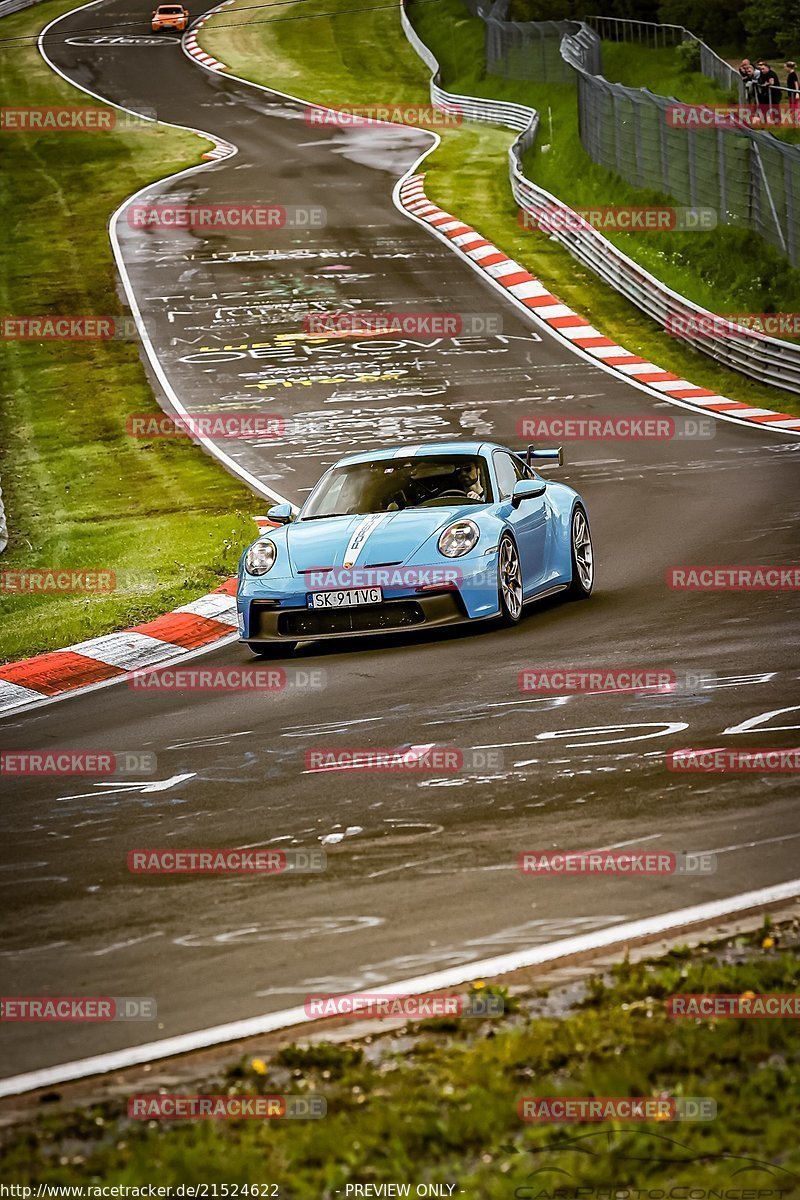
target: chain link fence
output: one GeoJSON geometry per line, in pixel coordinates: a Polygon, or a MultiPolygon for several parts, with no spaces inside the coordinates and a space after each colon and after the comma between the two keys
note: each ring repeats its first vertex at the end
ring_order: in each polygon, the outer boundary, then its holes
{"type": "Polygon", "coordinates": [[[753,230],[796,265],[800,265],[800,148],[739,123],[731,126],[712,121],[707,124],[686,124],[687,105],[649,91],[612,83],[586,70],[581,61],[583,50],[580,39],[568,34],[562,42],[562,53],[577,75],[580,138],[591,159],[611,170],[636,187],[656,189],[687,205],[715,208],[720,223],[742,226],[753,230]]]}
{"type": "Polygon", "coordinates": [[[400,10],[402,27],[409,42],[431,71],[430,94],[434,106],[445,111],[462,111],[468,118],[499,124],[515,130],[518,134],[508,152],[509,177],[512,193],[522,211],[534,218],[544,215],[551,224],[555,236],[574,257],[657,322],[697,350],[753,379],[800,394],[800,345],[761,335],[735,325],[720,328],[719,318],[670,289],[635,262],[555,196],[541,188],[524,174],[523,155],[535,142],[539,123],[538,111],[523,105],[449,93],[442,86],[437,58],[420,38],[408,17],[405,0],[400,10]]]}
{"type": "Polygon", "coordinates": [[[720,223],[751,228],[796,266],[800,264],[800,148],[742,123],[726,125],[717,120],[692,125],[679,110],[688,108],[672,98],[610,82],[602,76],[602,37],[654,47],[677,46],[688,40],[700,45],[702,71],[734,96],[743,94],[738,72],[684,27],[593,16],[584,21],[507,22],[509,0],[496,0],[489,11],[480,10],[485,26],[486,70],[507,79],[554,83],[577,83],[580,138],[588,156],[638,188],[657,190],[688,206],[714,208],[720,223]]]}
{"type": "Polygon", "coordinates": [[[515,80],[564,83],[572,82],[573,75],[569,65],[560,54],[561,41],[567,34],[578,30],[578,23],[567,21],[520,22],[507,21],[509,0],[496,0],[489,10],[481,11],[485,26],[485,60],[488,73],[515,80]]]}
{"type": "Polygon", "coordinates": [[[724,90],[733,92],[743,101],[745,97],[743,82],[737,70],[718,55],[704,42],[683,26],[600,16],[587,16],[586,23],[604,40],[639,44],[652,48],[674,47],[688,41],[700,46],[700,68],[702,73],[719,84],[724,90]]]}

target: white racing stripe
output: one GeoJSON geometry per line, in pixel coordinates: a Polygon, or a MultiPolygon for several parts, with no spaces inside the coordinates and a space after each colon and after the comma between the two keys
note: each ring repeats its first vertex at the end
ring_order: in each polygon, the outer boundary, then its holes
{"type": "MultiPolygon", "coordinates": [[[[800,878],[784,883],[623,924],[608,927],[546,945],[536,946],[386,985],[356,995],[372,996],[421,995],[464,984],[480,978],[489,978],[568,957],[658,936],[800,896],[800,878]]],[[[101,1074],[112,1072],[229,1042],[312,1023],[302,1006],[203,1029],[158,1041],[34,1071],[0,1080],[0,1097],[19,1094],[101,1074]]]]}
{"type": "Polygon", "coordinates": [[[351,537],[344,554],[343,565],[348,569],[354,566],[359,557],[362,553],[371,534],[389,517],[389,513],[373,513],[365,517],[357,526],[351,537]]]}

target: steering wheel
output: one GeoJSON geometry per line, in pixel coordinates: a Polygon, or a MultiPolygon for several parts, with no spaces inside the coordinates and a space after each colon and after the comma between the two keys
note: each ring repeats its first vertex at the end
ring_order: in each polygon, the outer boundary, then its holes
{"type": "Polygon", "coordinates": [[[451,488],[437,494],[429,499],[422,502],[420,506],[431,506],[449,498],[460,499],[467,501],[471,499],[465,491],[455,488],[451,488]]]}

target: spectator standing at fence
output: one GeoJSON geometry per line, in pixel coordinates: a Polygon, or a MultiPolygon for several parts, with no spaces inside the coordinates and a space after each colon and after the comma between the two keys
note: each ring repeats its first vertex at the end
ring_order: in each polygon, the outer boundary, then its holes
{"type": "Polygon", "coordinates": [[[789,61],[784,64],[788,72],[787,76],[786,85],[789,105],[794,109],[800,108],[800,83],[795,62],[789,61]]]}
{"type": "Polygon", "coordinates": [[[776,73],[764,60],[759,60],[757,67],[759,72],[758,79],[759,101],[764,106],[776,106],[780,104],[781,98],[780,82],[776,73]]]}
{"type": "Polygon", "coordinates": [[[738,69],[744,85],[745,99],[750,104],[754,104],[758,102],[757,82],[758,75],[750,60],[745,58],[738,69]]]}

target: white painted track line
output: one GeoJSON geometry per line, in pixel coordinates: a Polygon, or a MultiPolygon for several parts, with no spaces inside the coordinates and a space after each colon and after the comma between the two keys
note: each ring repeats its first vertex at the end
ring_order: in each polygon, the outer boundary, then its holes
{"type": "MultiPolygon", "coordinates": [[[[800,878],[754,891],[606,928],[545,945],[505,954],[368,990],[355,995],[421,995],[460,985],[481,978],[491,978],[568,957],[677,931],[685,927],[709,922],[752,909],[800,897],[800,878]]],[[[37,1070],[0,1080],[0,1097],[15,1095],[115,1071],[238,1040],[312,1023],[303,1007],[295,1007],[192,1032],[150,1043],[37,1070]]]]}

